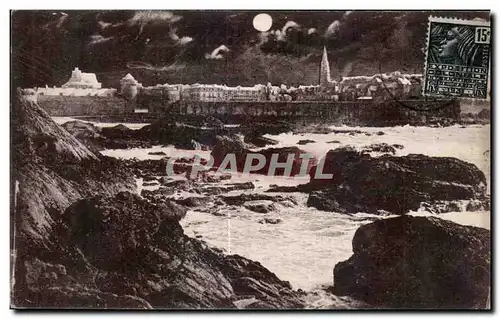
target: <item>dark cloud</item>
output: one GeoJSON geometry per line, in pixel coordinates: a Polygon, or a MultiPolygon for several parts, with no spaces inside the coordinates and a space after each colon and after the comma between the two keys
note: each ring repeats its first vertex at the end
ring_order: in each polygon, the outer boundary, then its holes
{"type": "Polygon", "coordinates": [[[220,60],[225,58],[225,53],[229,52],[230,51],[228,47],[224,45],[221,45],[215,49],[210,53],[206,53],[205,55],[205,59],[210,60],[220,60]]]}
{"type": "Polygon", "coordinates": [[[14,85],[29,86],[49,84],[59,85],[67,80],[72,69],[77,66],[89,72],[96,72],[103,85],[114,85],[118,78],[130,72],[138,73],[136,77],[145,83],[158,81],[191,83],[198,82],[223,83],[232,85],[261,83],[269,80],[312,83],[316,79],[323,46],[327,46],[333,76],[348,75],[358,75],[397,70],[412,72],[421,72],[424,56],[423,49],[429,15],[465,18],[489,18],[488,12],[385,12],[347,11],[300,12],[273,11],[267,12],[273,19],[272,30],[262,33],[254,29],[252,23],[253,17],[260,12],[216,11],[110,11],[14,11],[11,18],[12,46],[12,76],[14,85]]]}

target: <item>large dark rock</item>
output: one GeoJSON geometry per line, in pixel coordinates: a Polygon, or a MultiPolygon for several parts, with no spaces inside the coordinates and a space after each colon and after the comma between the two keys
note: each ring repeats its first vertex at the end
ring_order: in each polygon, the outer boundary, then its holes
{"type": "Polygon", "coordinates": [[[299,145],[304,145],[312,143],[316,143],[315,142],[314,140],[307,139],[303,139],[305,140],[300,140],[296,143],[299,145]]]}
{"type": "Polygon", "coordinates": [[[342,295],[349,295],[380,307],[429,308],[454,309],[486,308],[490,287],[490,252],[491,246],[490,231],[480,228],[462,225],[436,218],[401,216],[401,217],[379,220],[360,227],[356,232],[352,242],[354,254],[347,260],[335,265],[333,294],[342,295]]]}
{"type": "Polygon", "coordinates": [[[397,152],[395,146],[392,146],[386,143],[377,143],[375,144],[368,145],[364,147],[363,147],[361,151],[366,153],[373,152],[385,153],[389,153],[393,155],[397,152]]]}
{"type": "Polygon", "coordinates": [[[247,190],[254,189],[255,185],[251,182],[245,182],[241,183],[234,183],[222,184],[219,186],[213,186],[199,187],[195,189],[197,191],[202,194],[209,195],[216,195],[225,194],[232,191],[239,190],[247,190]]]}
{"type": "Polygon", "coordinates": [[[55,220],[61,212],[77,199],[99,193],[110,196],[124,190],[133,191],[136,187],[131,170],[117,160],[92,151],[76,139],[67,131],[53,121],[46,112],[39,107],[34,101],[29,101],[19,96],[13,103],[12,112],[12,182],[18,182],[18,191],[16,197],[18,223],[17,235],[35,241],[43,247],[51,246],[47,241],[55,220]]]}
{"type": "Polygon", "coordinates": [[[79,121],[69,121],[60,125],[65,129],[72,135],[81,142],[92,150],[99,151],[104,149],[104,142],[105,138],[101,134],[101,129],[91,123],[79,121]]]}
{"type": "Polygon", "coordinates": [[[295,308],[303,306],[302,296],[260,264],[236,255],[226,256],[220,251],[209,248],[199,241],[186,237],[178,221],[185,215],[186,209],[171,201],[155,202],[137,196],[133,170],[149,174],[164,165],[165,160],[141,162],[135,161],[124,162],[105,157],[91,151],[60,126],[53,122],[45,111],[39,108],[35,100],[18,97],[12,105],[12,197],[13,247],[12,251],[13,283],[11,305],[15,308],[37,307],[94,308],[130,308],[137,309],[160,308],[232,308],[242,305],[237,302],[253,294],[259,301],[244,307],[295,308]]]}
{"type": "MultiPolygon", "coordinates": [[[[13,238],[15,245],[13,251],[13,280],[12,305],[17,307],[30,306],[42,287],[29,285],[33,267],[37,264],[37,260],[53,265],[60,264],[62,258],[71,258],[65,242],[59,239],[57,225],[63,211],[74,202],[84,197],[97,195],[112,196],[121,191],[135,191],[136,186],[131,170],[117,160],[102,156],[86,147],[63,128],[55,123],[45,111],[40,108],[34,100],[28,100],[19,95],[13,102],[11,127],[12,145],[11,177],[12,185],[12,208],[13,238]]],[[[48,306],[56,305],[48,301],[34,306],[48,306]]],[[[77,287],[75,289],[73,302],[77,305],[77,287]]],[[[50,290],[45,290],[39,297],[50,294],[50,290]]],[[[97,294],[91,297],[95,300],[99,298],[97,294]]],[[[90,294],[83,289],[81,293],[90,294]]],[[[66,305],[62,299],[60,305],[66,305]]],[[[93,127],[85,126],[84,130],[93,127]]]]}
{"type": "MultiPolygon", "coordinates": [[[[252,173],[261,174],[268,174],[272,155],[274,154],[278,154],[277,163],[285,163],[290,154],[294,154],[294,160],[291,166],[291,177],[299,174],[302,163],[302,159],[298,157],[306,152],[296,147],[268,148],[257,151],[250,151],[248,145],[238,137],[217,136],[216,141],[211,153],[214,159],[214,167],[219,167],[227,154],[234,154],[236,159],[236,167],[239,172],[243,171],[248,154],[262,154],[266,159],[264,167],[256,171],[252,171],[252,173]]],[[[276,168],[274,175],[276,176],[280,176],[284,175],[284,168],[276,168]]],[[[315,163],[315,159],[310,159],[307,172],[315,163]]],[[[256,164],[257,160],[254,159],[253,163],[256,164]]]]}
{"type": "Polygon", "coordinates": [[[261,136],[259,133],[254,133],[250,135],[246,135],[244,138],[244,142],[253,145],[257,147],[264,147],[268,145],[275,145],[279,142],[273,139],[261,136]]]}
{"type": "Polygon", "coordinates": [[[181,205],[192,208],[194,207],[198,207],[202,206],[203,207],[207,206],[212,200],[210,197],[205,196],[203,197],[190,197],[178,199],[175,200],[175,202],[181,205]]]}
{"type": "Polygon", "coordinates": [[[68,132],[90,149],[94,151],[99,151],[105,149],[125,149],[141,147],[152,147],[150,142],[139,138],[136,131],[129,128],[122,124],[112,127],[108,127],[100,128],[90,123],[79,121],[71,121],[63,124],[62,125],[68,132]]]}
{"type": "Polygon", "coordinates": [[[278,203],[286,202],[290,202],[294,205],[298,204],[296,200],[293,196],[273,195],[264,194],[258,193],[244,193],[236,195],[224,195],[219,197],[222,201],[229,205],[242,206],[245,202],[258,201],[263,201],[280,202],[278,203]]]}
{"type": "Polygon", "coordinates": [[[213,145],[215,141],[216,136],[220,134],[227,134],[226,130],[222,126],[202,127],[173,121],[170,119],[161,119],[149,125],[145,126],[138,131],[138,135],[143,139],[150,141],[157,144],[170,144],[183,149],[195,149],[198,143],[202,145],[213,145]]]}
{"type": "Polygon", "coordinates": [[[265,214],[272,212],[277,210],[277,208],[272,201],[260,200],[258,201],[251,201],[245,202],[243,206],[247,209],[258,213],[265,214]]]}
{"type": "Polygon", "coordinates": [[[102,135],[106,137],[106,138],[115,139],[137,138],[137,130],[133,130],[122,124],[118,124],[118,125],[111,127],[103,127],[101,130],[102,135]]]}
{"type": "Polygon", "coordinates": [[[64,215],[64,224],[69,229],[67,242],[79,249],[83,255],[84,259],[97,269],[98,276],[97,285],[102,292],[132,295],[146,301],[154,308],[235,308],[233,302],[250,293],[270,308],[291,307],[301,307],[302,303],[300,294],[292,290],[289,283],[280,280],[272,273],[257,263],[236,255],[226,256],[184,235],[183,230],[178,222],[187,211],[174,203],[155,205],[131,193],[121,193],[113,198],[92,198],[79,201],[67,209],[64,215]]]}
{"type": "Polygon", "coordinates": [[[486,193],[486,179],[484,173],[474,165],[455,158],[441,157],[433,157],[411,154],[407,156],[395,157],[387,155],[376,157],[360,153],[350,148],[342,148],[327,152],[323,173],[330,173],[334,176],[330,179],[315,179],[316,168],[311,170],[310,188],[317,190],[312,192],[308,200],[308,205],[324,210],[348,213],[364,212],[377,213],[381,210],[395,214],[404,214],[411,210],[417,210],[422,202],[429,202],[444,200],[475,199],[484,198],[486,193]]]}

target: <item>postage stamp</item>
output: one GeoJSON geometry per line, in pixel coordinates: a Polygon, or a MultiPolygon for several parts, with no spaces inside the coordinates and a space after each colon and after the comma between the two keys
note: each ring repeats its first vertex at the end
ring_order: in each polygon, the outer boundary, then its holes
{"type": "Polygon", "coordinates": [[[469,98],[478,99],[489,99],[491,30],[489,21],[473,20],[463,20],[430,16],[429,20],[428,33],[426,47],[426,57],[424,74],[425,80],[423,88],[423,95],[427,96],[469,98]]]}

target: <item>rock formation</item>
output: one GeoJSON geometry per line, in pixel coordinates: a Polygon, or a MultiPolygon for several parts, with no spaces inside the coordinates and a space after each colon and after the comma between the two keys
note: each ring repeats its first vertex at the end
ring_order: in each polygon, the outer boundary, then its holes
{"type": "MultiPolygon", "coordinates": [[[[180,205],[169,201],[155,204],[134,194],[136,187],[130,163],[111,159],[92,152],[51,119],[35,102],[18,96],[12,108],[13,164],[12,171],[13,189],[12,222],[13,245],[12,249],[13,277],[12,306],[17,308],[34,307],[99,308],[129,308],[133,309],[170,308],[303,308],[302,294],[293,290],[288,282],[282,281],[260,264],[237,255],[226,256],[221,252],[185,235],[178,221],[187,213],[180,205]]],[[[155,168],[162,163],[158,162],[144,164],[155,168]]]]}
{"type": "Polygon", "coordinates": [[[349,147],[333,150],[326,154],[323,174],[333,174],[332,179],[314,179],[315,169],[311,170],[310,189],[316,189],[309,196],[308,205],[322,210],[349,213],[363,212],[376,213],[383,211],[394,214],[405,214],[411,210],[417,210],[422,202],[428,202],[447,200],[484,199],[486,195],[486,179],[484,173],[474,165],[455,158],[435,157],[414,154],[398,157],[387,155],[376,157],[361,153],[349,147]]]}
{"type": "Polygon", "coordinates": [[[71,121],[63,124],[62,125],[67,131],[86,146],[93,151],[99,151],[105,149],[125,149],[139,147],[151,147],[151,143],[147,140],[143,140],[135,131],[130,129],[123,125],[117,125],[113,127],[107,127],[101,128],[94,125],[93,124],[80,121],[71,121]]]}
{"type": "MultiPolygon", "coordinates": [[[[247,159],[247,155],[252,154],[262,154],[265,158],[265,165],[260,169],[251,173],[260,174],[268,174],[272,156],[274,154],[278,154],[277,163],[286,163],[289,155],[294,154],[294,159],[291,168],[290,176],[294,176],[299,174],[302,163],[302,159],[298,157],[306,152],[296,147],[267,148],[257,151],[250,151],[250,146],[243,141],[237,136],[236,137],[222,136],[217,136],[215,144],[212,150],[211,154],[214,159],[214,167],[221,165],[224,159],[227,154],[234,154],[236,158],[237,171],[241,172],[244,168],[247,159]]],[[[284,175],[284,168],[276,168],[274,175],[276,176],[280,176],[284,175]]],[[[315,159],[310,159],[307,172],[313,166],[315,165],[315,159]]],[[[252,163],[256,165],[256,160],[252,163]]]]}
{"type": "Polygon", "coordinates": [[[489,296],[491,271],[490,256],[491,246],[490,231],[482,228],[464,226],[437,218],[402,216],[401,217],[379,220],[360,227],[356,232],[352,242],[354,254],[347,260],[335,265],[333,294],[347,295],[358,298],[378,307],[403,308],[427,308],[454,309],[485,308],[489,296]]]}
{"type": "Polygon", "coordinates": [[[202,127],[184,123],[177,122],[168,118],[158,120],[153,123],[142,128],[137,132],[138,136],[144,140],[149,141],[154,144],[170,144],[183,149],[194,149],[195,142],[199,143],[202,145],[214,145],[216,136],[220,134],[227,134],[226,130],[222,126],[202,127]]]}

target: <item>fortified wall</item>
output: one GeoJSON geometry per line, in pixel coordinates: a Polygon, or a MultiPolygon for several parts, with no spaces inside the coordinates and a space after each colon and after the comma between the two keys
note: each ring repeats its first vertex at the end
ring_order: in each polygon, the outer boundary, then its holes
{"type": "Polygon", "coordinates": [[[171,103],[154,97],[143,97],[134,101],[128,100],[118,95],[113,97],[80,96],[48,96],[38,95],[38,104],[52,116],[87,116],[126,117],[130,119],[137,117],[154,119],[162,117],[205,117],[210,116],[218,118],[227,123],[242,123],[246,121],[273,119],[297,122],[322,122],[336,124],[382,126],[411,124],[416,125],[425,124],[433,118],[445,118],[458,120],[460,116],[460,101],[441,100],[427,101],[423,100],[361,101],[344,101],[306,102],[302,101],[260,102],[209,102],[183,101],[171,103]]]}
{"type": "Polygon", "coordinates": [[[435,118],[443,118],[458,120],[460,116],[460,101],[440,100],[431,101],[419,100],[398,100],[377,102],[371,101],[336,102],[332,101],[328,102],[185,102],[162,105],[149,104],[149,114],[159,117],[178,115],[192,117],[205,117],[210,116],[218,118],[226,123],[242,123],[247,121],[272,119],[296,122],[321,122],[335,124],[378,126],[405,125],[405,124],[422,125],[435,118]]]}
{"type": "Polygon", "coordinates": [[[209,116],[218,118],[226,123],[241,123],[249,121],[272,120],[283,120],[293,122],[321,122],[337,124],[379,126],[411,124],[416,125],[425,124],[435,118],[460,119],[460,106],[459,101],[441,100],[409,99],[412,87],[419,87],[412,82],[419,79],[413,75],[403,75],[398,72],[376,75],[369,77],[358,77],[344,78],[340,84],[330,79],[328,62],[325,50],[321,68],[320,85],[312,88],[300,87],[292,92],[283,87],[278,90],[270,84],[251,87],[230,87],[218,85],[158,85],[151,87],[143,87],[130,73],[122,78],[120,92],[115,89],[103,89],[94,73],[85,73],[75,68],[69,81],[60,88],[36,88],[36,96],[40,106],[53,116],[92,117],[101,117],[142,121],[165,117],[203,118],[209,116]],[[321,100],[304,100],[299,97],[306,97],[310,94],[325,98],[321,100]],[[348,96],[352,94],[352,99],[339,99],[340,96],[348,96]],[[383,83],[385,89],[381,90],[377,83],[383,83]],[[323,95],[332,93],[335,99],[323,95]],[[388,94],[376,94],[380,91],[388,94]]]}
{"type": "Polygon", "coordinates": [[[123,116],[127,114],[133,114],[134,112],[135,103],[129,101],[117,96],[105,97],[107,96],[72,96],[50,95],[37,95],[38,104],[52,116],[98,116],[102,115],[111,116],[123,116]]]}

